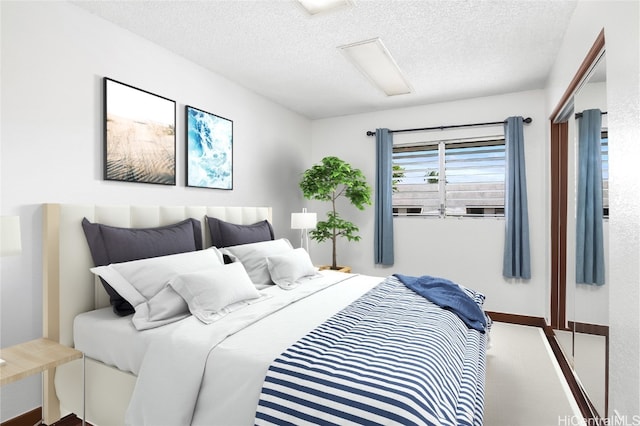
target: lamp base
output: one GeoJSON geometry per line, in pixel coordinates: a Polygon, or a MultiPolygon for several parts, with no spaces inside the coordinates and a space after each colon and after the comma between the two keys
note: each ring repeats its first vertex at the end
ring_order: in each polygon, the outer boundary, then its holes
{"type": "Polygon", "coordinates": [[[300,247],[303,248],[309,253],[309,234],[307,229],[302,229],[301,232],[301,236],[300,247]]]}

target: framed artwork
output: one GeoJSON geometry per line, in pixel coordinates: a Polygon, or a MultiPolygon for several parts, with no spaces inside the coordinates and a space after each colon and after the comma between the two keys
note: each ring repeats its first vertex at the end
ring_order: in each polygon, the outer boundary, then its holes
{"type": "Polygon", "coordinates": [[[170,185],[176,185],[176,102],[154,94],[105,77],[104,86],[104,179],[109,180],[170,185]]]}
{"type": "Polygon", "coordinates": [[[233,189],[233,121],[198,109],[190,106],[186,106],[186,140],[187,186],[230,190],[233,189]]]}

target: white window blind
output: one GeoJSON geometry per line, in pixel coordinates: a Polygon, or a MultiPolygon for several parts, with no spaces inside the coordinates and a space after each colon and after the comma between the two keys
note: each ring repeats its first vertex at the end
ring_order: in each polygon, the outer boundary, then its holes
{"type": "Polygon", "coordinates": [[[465,216],[488,217],[504,215],[504,193],[505,161],[504,138],[489,139],[459,142],[447,141],[394,147],[393,152],[394,176],[394,191],[393,198],[394,214],[412,216],[465,216]]]}

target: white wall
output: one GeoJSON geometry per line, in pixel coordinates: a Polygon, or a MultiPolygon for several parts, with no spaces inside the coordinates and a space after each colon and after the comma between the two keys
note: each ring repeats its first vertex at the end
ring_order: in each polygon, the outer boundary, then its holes
{"type": "Polygon", "coordinates": [[[550,115],[601,29],[605,29],[605,37],[607,68],[607,102],[610,149],[610,201],[609,240],[609,317],[610,331],[609,408],[627,416],[640,415],[640,170],[637,163],[640,158],[640,20],[640,4],[636,1],[580,1],[565,35],[561,51],[552,71],[548,85],[547,110],[550,115]]]}
{"type": "MultiPolygon", "coordinates": [[[[503,312],[544,317],[546,312],[549,272],[547,255],[548,241],[548,161],[547,122],[544,110],[545,99],[543,90],[490,97],[319,120],[314,121],[312,127],[312,158],[315,163],[326,155],[337,155],[363,171],[373,188],[375,177],[375,138],[366,136],[366,131],[382,127],[397,129],[438,126],[443,125],[501,121],[514,114],[533,118],[533,123],[525,126],[526,159],[531,243],[532,279],[526,283],[502,278],[502,257],[504,242],[504,219],[447,219],[404,217],[394,219],[395,265],[385,268],[374,265],[373,243],[374,239],[374,210],[371,206],[362,212],[347,204],[342,204],[339,213],[359,226],[361,242],[340,242],[338,249],[338,263],[352,266],[354,272],[385,276],[396,272],[412,275],[426,274],[443,276],[483,292],[487,295],[486,309],[503,312]]],[[[312,257],[316,263],[328,263],[330,259],[330,242],[319,244],[311,242],[312,257]]],[[[316,202],[309,202],[310,211],[316,211],[323,216],[329,206],[316,202]]],[[[490,130],[483,128],[474,131],[502,135],[504,130],[499,126],[490,130]]],[[[435,138],[433,133],[414,133],[414,138],[435,138]]],[[[438,132],[442,137],[449,138],[452,132],[438,132]]],[[[396,133],[394,140],[404,137],[396,133]]]]}
{"type": "MultiPolygon", "coordinates": [[[[289,228],[289,212],[301,209],[302,198],[297,187],[298,176],[307,165],[310,154],[310,121],[163,49],[65,2],[2,2],[1,7],[2,100],[0,168],[1,214],[20,214],[22,223],[23,254],[1,260],[1,333],[0,346],[4,347],[42,336],[41,203],[58,202],[120,204],[269,205],[274,207],[274,227],[278,236],[298,238],[289,228]],[[102,181],[102,79],[103,75],[175,100],[177,104],[177,186],[168,186],[102,181]],[[184,150],[184,107],[185,103],[234,120],[234,191],[227,191],[185,187],[184,150]]],[[[40,378],[34,377],[1,388],[0,422],[41,405],[40,378]]]]}

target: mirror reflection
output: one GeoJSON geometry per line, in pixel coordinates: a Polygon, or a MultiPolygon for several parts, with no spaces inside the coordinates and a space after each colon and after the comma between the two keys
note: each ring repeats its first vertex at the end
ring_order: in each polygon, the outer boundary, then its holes
{"type": "Polygon", "coordinates": [[[556,331],[557,339],[574,370],[588,397],[602,418],[607,415],[608,315],[609,294],[608,269],[608,198],[608,149],[609,145],[607,119],[606,88],[606,61],[604,52],[573,97],[573,113],[567,118],[569,134],[567,180],[567,223],[566,284],[566,329],[556,331]],[[598,160],[594,166],[602,175],[602,181],[597,183],[602,205],[589,212],[584,213],[584,203],[579,193],[585,191],[585,166],[580,158],[586,151],[587,125],[590,120],[594,121],[591,130],[593,161],[598,160]],[[586,254],[592,247],[584,248],[584,241],[593,238],[588,226],[582,226],[585,216],[590,219],[597,212],[594,223],[601,226],[602,249],[600,278],[595,278],[598,261],[586,254]]]}

